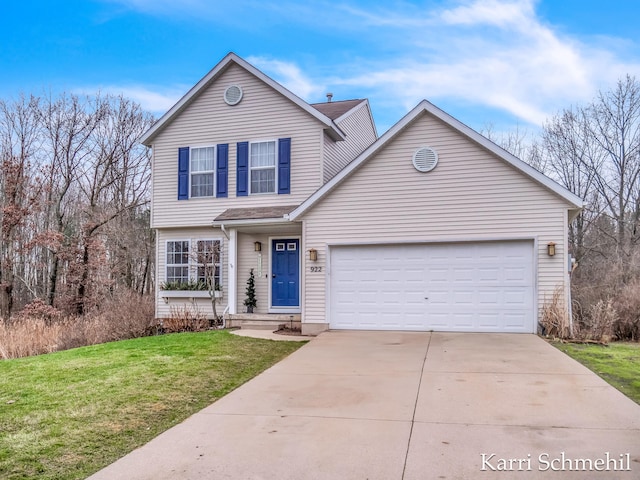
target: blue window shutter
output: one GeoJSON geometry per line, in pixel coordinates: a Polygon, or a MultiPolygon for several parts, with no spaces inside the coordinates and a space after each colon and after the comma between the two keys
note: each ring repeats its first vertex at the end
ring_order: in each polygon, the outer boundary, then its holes
{"type": "Polygon", "coordinates": [[[217,144],[217,174],[216,197],[228,197],[228,144],[217,144]]]}
{"type": "Polygon", "coordinates": [[[183,147],[179,148],[178,157],[178,200],[185,200],[189,197],[188,193],[189,181],[189,147],[183,147]]]}
{"type": "Polygon", "coordinates": [[[290,194],[290,171],[291,169],[290,164],[291,138],[283,138],[278,140],[278,194],[290,194]]]}
{"type": "Polygon", "coordinates": [[[237,145],[237,162],[236,191],[236,196],[247,196],[249,191],[248,184],[248,177],[249,169],[248,158],[249,142],[239,142],[237,145]]]}

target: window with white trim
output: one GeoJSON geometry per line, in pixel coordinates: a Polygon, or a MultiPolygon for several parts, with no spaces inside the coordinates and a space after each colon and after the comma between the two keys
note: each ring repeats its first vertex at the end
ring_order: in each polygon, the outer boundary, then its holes
{"type": "Polygon", "coordinates": [[[213,281],[213,286],[222,284],[221,271],[221,253],[222,243],[221,239],[198,239],[193,242],[186,240],[170,240],[166,242],[166,263],[165,280],[166,284],[187,283],[196,283],[201,282],[209,285],[209,279],[213,281]]]}
{"type": "Polygon", "coordinates": [[[189,241],[181,240],[175,241],[167,241],[166,246],[166,274],[165,281],[168,283],[189,283],[189,241]]]}
{"type": "Polygon", "coordinates": [[[221,240],[207,239],[205,240],[197,240],[196,257],[197,281],[210,285],[210,279],[213,280],[213,286],[221,285],[221,266],[220,262],[221,240]]]}
{"type": "Polygon", "coordinates": [[[210,197],[214,196],[215,147],[191,147],[190,152],[190,197],[210,197]]]}
{"type": "Polygon", "coordinates": [[[249,165],[250,176],[249,181],[251,194],[268,193],[276,193],[276,141],[266,141],[262,142],[250,142],[249,165]]]}

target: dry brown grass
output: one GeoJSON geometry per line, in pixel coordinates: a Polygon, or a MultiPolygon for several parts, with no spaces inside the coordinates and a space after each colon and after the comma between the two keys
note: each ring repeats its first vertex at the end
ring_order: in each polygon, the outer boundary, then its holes
{"type": "Polygon", "coordinates": [[[208,330],[210,327],[210,323],[206,316],[201,311],[196,308],[191,308],[172,306],[170,309],[170,317],[162,319],[162,330],[166,333],[189,332],[195,332],[208,330]]]}
{"type": "Polygon", "coordinates": [[[640,250],[623,261],[597,257],[586,260],[574,271],[572,278],[572,297],[574,301],[574,324],[579,338],[590,339],[609,336],[613,340],[640,341],[640,250]]]}
{"type": "Polygon", "coordinates": [[[576,332],[579,338],[599,340],[610,338],[614,340],[633,341],[640,341],[640,279],[636,278],[625,283],[621,281],[621,273],[613,267],[609,270],[602,270],[602,275],[593,281],[583,278],[573,283],[572,294],[574,301],[574,323],[577,328],[576,332]]]}
{"type": "Polygon", "coordinates": [[[582,317],[581,321],[576,323],[577,327],[576,332],[576,337],[582,340],[591,340],[599,342],[606,342],[610,341],[612,333],[612,327],[614,323],[618,318],[617,313],[611,301],[599,300],[598,302],[590,306],[587,312],[582,317]]]}
{"type": "Polygon", "coordinates": [[[564,339],[570,337],[569,318],[568,313],[564,306],[563,297],[563,292],[561,288],[556,288],[550,299],[545,299],[542,311],[540,322],[544,329],[544,333],[548,336],[564,339]]]}
{"type": "Polygon", "coordinates": [[[612,326],[613,336],[619,340],[625,340],[640,341],[640,279],[635,281],[623,287],[613,301],[617,316],[612,326]]]}
{"type": "Polygon", "coordinates": [[[42,304],[36,303],[23,311],[10,322],[0,322],[0,358],[5,359],[36,355],[112,341],[143,336],[153,333],[155,325],[153,299],[126,292],[104,302],[99,309],[81,317],[73,317],[65,316],[50,307],[42,308],[42,304]]]}

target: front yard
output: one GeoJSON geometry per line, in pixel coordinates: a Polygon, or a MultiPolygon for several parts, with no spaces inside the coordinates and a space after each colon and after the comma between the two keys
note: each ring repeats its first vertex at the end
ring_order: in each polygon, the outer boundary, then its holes
{"type": "Polygon", "coordinates": [[[634,401],[640,404],[640,343],[612,343],[607,346],[589,344],[555,343],[556,347],[584,365],[634,401]]]}
{"type": "Polygon", "coordinates": [[[234,389],[300,347],[301,342],[279,342],[238,337],[223,330],[203,333],[187,333],[141,338],[81,348],[35,357],[0,361],[0,478],[9,480],[40,479],[70,480],[83,478],[143,444],[234,389]]]}

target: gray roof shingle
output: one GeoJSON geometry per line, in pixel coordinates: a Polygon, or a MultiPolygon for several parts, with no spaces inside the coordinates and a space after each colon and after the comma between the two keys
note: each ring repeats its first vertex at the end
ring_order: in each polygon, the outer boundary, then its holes
{"type": "Polygon", "coordinates": [[[355,99],[351,100],[335,101],[311,104],[312,108],[313,107],[328,117],[332,120],[335,120],[356,106],[365,101],[364,99],[355,99]]]}
{"type": "Polygon", "coordinates": [[[231,208],[226,210],[215,218],[214,221],[246,220],[265,219],[280,219],[295,209],[298,205],[291,205],[287,206],[256,207],[240,208],[231,208]]]}

